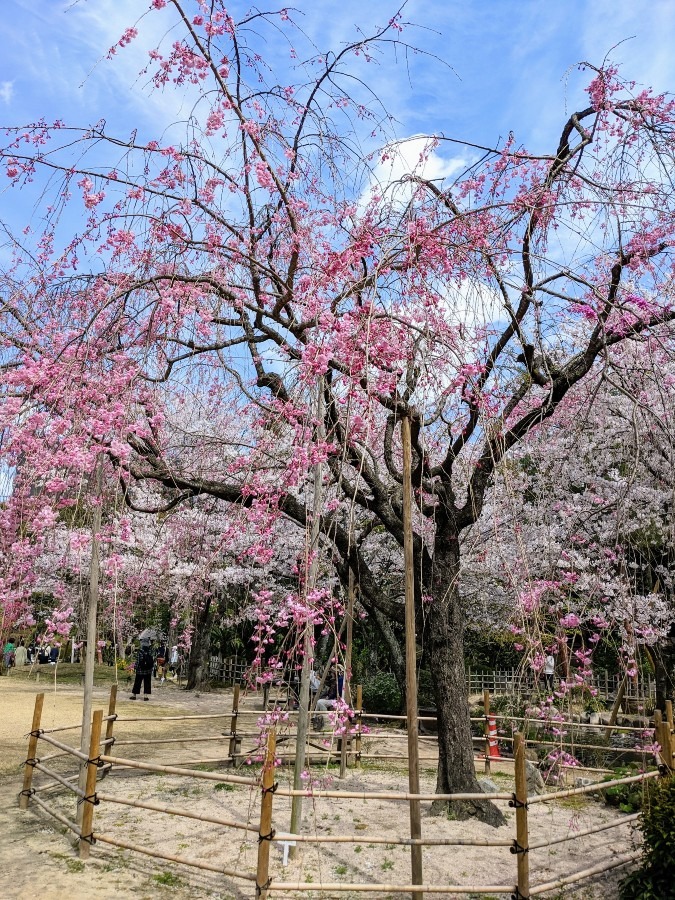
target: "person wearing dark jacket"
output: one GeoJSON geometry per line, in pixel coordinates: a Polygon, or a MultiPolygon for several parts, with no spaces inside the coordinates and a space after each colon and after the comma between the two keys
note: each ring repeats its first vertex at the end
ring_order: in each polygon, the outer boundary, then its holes
{"type": "Polygon", "coordinates": [[[144,700],[148,702],[151,692],[151,682],[154,663],[154,658],[150,648],[150,644],[146,641],[142,641],[136,656],[135,665],[135,678],[130,699],[134,701],[140,692],[141,684],[143,684],[144,692],[144,700]]]}

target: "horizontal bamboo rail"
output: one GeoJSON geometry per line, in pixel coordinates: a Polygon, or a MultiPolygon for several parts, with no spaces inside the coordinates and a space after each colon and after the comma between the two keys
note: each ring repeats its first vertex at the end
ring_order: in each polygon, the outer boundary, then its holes
{"type": "Polygon", "coordinates": [[[31,797],[31,801],[37,803],[39,807],[49,814],[63,825],[75,833],[79,838],[80,834],[80,830],[77,824],[71,821],[65,816],[53,809],[40,798],[34,794],[31,797]]]}
{"type": "Polygon", "coordinates": [[[277,832],[273,839],[278,842],[289,841],[295,841],[303,843],[360,843],[409,846],[472,846],[509,847],[513,846],[513,839],[501,839],[497,840],[483,839],[439,838],[403,838],[367,836],[363,834],[354,836],[336,835],[301,835],[277,832]]]}
{"type": "MultiPolygon", "coordinates": [[[[570,728],[584,728],[605,729],[613,731],[636,731],[641,732],[654,730],[653,726],[623,726],[570,722],[565,720],[561,721],[550,719],[540,719],[536,717],[525,717],[491,713],[489,717],[498,720],[518,721],[527,723],[559,728],[567,726],[570,728]]],[[[483,722],[485,717],[474,717],[471,721],[483,722]]]]}
{"type": "Polygon", "coordinates": [[[537,885],[531,888],[530,892],[530,896],[539,895],[589,877],[606,872],[630,863],[640,858],[643,851],[635,851],[608,863],[596,865],[580,871],[571,875],[561,877],[555,880],[537,885]]]}
{"type": "Polygon", "coordinates": [[[613,822],[574,832],[563,837],[537,842],[530,842],[528,847],[529,851],[575,840],[581,837],[597,833],[627,824],[636,820],[640,817],[640,813],[634,813],[626,816],[613,822]]]}
{"type": "Polygon", "coordinates": [[[326,798],[371,800],[404,801],[408,802],[412,800],[433,802],[442,801],[512,800],[513,796],[512,792],[461,793],[447,794],[432,794],[400,792],[367,792],[322,790],[314,791],[310,788],[303,790],[288,789],[279,787],[276,791],[276,796],[292,797],[299,796],[317,798],[326,798]]]}
{"type": "MultiPolygon", "coordinates": [[[[117,716],[116,723],[142,722],[155,722],[174,721],[203,720],[225,718],[231,718],[232,714],[230,710],[221,714],[200,714],[177,716],[153,716],[127,717],[117,716]]],[[[260,711],[255,714],[259,717],[264,714],[260,711]]]]}
{"type": "MultiPolygon", "coordinates": [[[[43,784],[41,784],[34,788],[34,791],[41,793],[57,789],[61,786],[57,780],[43,784]]],[[[80,777],[78,773],[64,777],[66,781],[71,782],[76,780],[80,777]]],[[[99,768],[99,772],[104,773],[108,771],[112,768],[110,764],[105,764],[99,768]]]]}
{"type": "Polygon", "coordinates": [[[94,833],[95,842],[101,842],[143,854],[150,857],[222,874],[231,877],[239,878],[249,881],[255,881],[255,876],[217,865],[185,857],[162,853],[144,846],[121,840],[108,834],[94,833]]]}
{"type": "Polygon", "coordinates": [[[42,740],[54,746],[68,754],[75,756],[84,762],[88,762],[88,757],[79,750],[69,745],[64,744],[52,738],[41,733],[38,740],[42,740]]]}
{"type": "Polygon", "coordinates": [[[158,739],[115,740],[116,746],[147,745],[152,745],[178,743],[190,743],[209,742],[216,741],[225,742],[229,741],[231,736],[229,735],[207,736],[187,736],[178,738],[158,739]]]}
{"type": "Polygon", "coordinates": [[[196,813],[190,810],[147,801],[130,800],[105,793],[97,792],[97,798],[101,801],[109,802],[136,808],[144,809],[187,818],[242,830],[257,832],[258,826],[243,823],[204,814],[196,813]]]}
{"type": "Polygon", "coordinates": [[[535,803],[544,802],[581,794],[592,793],[619,785],[644,781],[650,778],[659,776],[660,772],[656,770],[639,775],[599,782],[595,782],[591,785],[554,792],[548,794],[533,796],[528,799],[529,806],[535,803]]]}
{"type": "Polygon", "coordinates": [[[267,887],[267,891],[300,891],[343,892],[347,891],[359,893],[365,892],[438,893],[452,894],[475,893],[514,893],[515,885],[432,885],[381,883],[377,884],[361,883],[290,882],[272,881],[267,887]]]}
{"type": "MultiPolygon", "coordinates": [[[[628,747],[613,747],[609,745],[593,745],[583,744],[568,740],[557,740],[551,741],[541,740],[536,738],[525,739],[524,743],[531,745],[543,746],[566,747],[570,747],[580,749],[598,750],[604,752],[625,753],[629,753],[637,755],[654,755],[651,751],[628,747]]],[[[510,743],[514,743],[514,737],[498,735],[496,740],[510,743]]],[[[484,738],[474,736],[471,741],[482,743],[484,742],[484,738]]]]}
{"type": "MultiPolygon", "coordinates": [[[[65,731],[72,730],[81,729],[83,723],[79,723],[74,725],[66,726],[62,726],[54,728],[42,730],[42,734],[52,734],[65,731]]],[[[115,721],[117,717],[116,715],[110,715],[102,718],[102,722],[111,721],[109,720],[115,721]]]]}
{"type": "Polygon", "coordinates": [[[214,781],[245,785],[256,787],[260,785],[257,779],[222,774],[190,769],[186,770],[175,766],[166,766],[101,754],[100,759],[104,762],[108,762],[115,766],[134,768],[146,771],[180,775],[214,781]]]}
{"type": "Polygon", "coordinates": [[[51,769],[42,765],[39,761],[34,764],[35,769],[43,773],[57,782],[58,782],[69,790],[81,797],[85,796],[84,791],[77,787],[69,783],[68,779],[51,769]]]}

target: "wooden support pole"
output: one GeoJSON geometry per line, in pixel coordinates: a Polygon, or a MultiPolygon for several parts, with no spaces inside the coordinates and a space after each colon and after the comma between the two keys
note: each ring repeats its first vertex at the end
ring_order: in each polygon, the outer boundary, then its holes
{"type": "MultiPolygon", "coordinates": [[[[412,485],[411,481],[412,461],[411,432],[410,420],[407,416],[401,419],[403,460],[403,514],[405,581],[405,632],[406,654],[406,710],[407,720],[409,789],[412,794],[419,794],[419,754],[417,688],[417,659],[416,648],[414,564],[412,514],[412,485]]],[[[411,870],[412,884],[423,885],[422,846],[415,843],[411,848],[411,870]]],[[[421,811],[419,801],[411,800],[409,805],[410,825],[410,837],[414,840],[421,839],[421,811]]]]}
{"type": "Polygon", "coordinates": [[[90,736],[89,753],[89,759],[86,765],[86,775],[85,794],[81,804],[82,809],[79,848],[80,859],[89,859],[93,827],[93,819],[99,752],[103,715],[102,710],[96,710],[93,714],[90,736]]]}
{"type": "Polygon", "coordinates": [[[674,742],[670,724],[666,718],[662,722],[663,748],[663,753],[665,764],[672,773],[674,767],[673,760],[673,746],[674,742]]]}
{"type": "MultiPolygon", "coordinates": [[[[304,626],[302,636],[302,665],[299,694],[294,771],[294,787],[297,791],[302,787],[305,770],[306,742],[309,729],[310,683],[313,648],[313,627],[308,620],[304,626]]],[[[313,497],[308,560],[305,583],[305,597],[315,589],[318,575],[322,508],[323,500],[323,465],[318,459],[314,466],[313,479],[313,497]]],[[[325,438],[324,417],[324,380],[321,375],[317,381],[316,414],[315,442],[320,445],[325,438]]],[[[293,798],[291,811],[290,828],[291,833],[299,833],[302,816],[302,794],[293,798]]],[[[289,856],[294,859],[296,847],[291,846],[289,856]]]]}
{"type": "Polygon", "coordinates": [[[528,808],[528,804],[525,751],[525,743],[522,733],[516,733],[514,745],[515,769],[515,793],[513,803],[516,808],[516,841],[512,849],[517,857],[517,884],[519,896],[523,898],[530,898],[529,857],[528,808]]]}
{"type": "MultiPolygon", "coordinates": [[[[109,698],[108,712],[106,721],[105,744],[105,752],[110,752],[114,742],[113,730],[116,717],[116,708],[118,684],[114,682],[111,686],[109,698]]],[[[106,769],[106,774],[110,770],[106,769]]]]}
{"type": "Polygon", "coordinates": [[[486,776],[490,776],[491,772],[490,757],[490,740],[489,725],[490,703],[490,692],[486,688],[483,693],[484,699],[485,729],[485,760],[484,771],[486,776]]]}
{"type": "MultiPolygon", "coordinates": [[[[352,701],[351,690],[352,645],[353,637],[353,622],[355,595],[355,581],[353,569],[349,568],[346,639],[345,667],[343,697],[345,704],[351,708],[352,701]]],[[[346,731],[340,738],[340,777],[345,778],[347,765],[347,749],[350,738],[346,731]]]]}
{"type": "Polygon", "coordinates": [[[675,751],[675,726],[673,716],[673,704],[672,700],[666,700],[666,718],[669,734],[671,738],[671,760],[672,758],[672,752],[675,751]]]}
{"type": "Polygon", "coordinates": [[[655,739],[661,748],[659,756],[661,763],[667,767],[670,772],[673,769],[672,746],[670,731],[667,720],[664,720],[661,710],[656,709],[654,713],[655,735],[655,739]]]}
{"type": "Polygon", "coordinates": [[[256,895],[259,900],[266,900],[268,894],[269,880],[269,861],[271,841],[274,834],[272,827],[272,811],[274,791],[274,785],[276,734],[273,729],[268,735],[265,760],[262,775],[262,789],[256,879],[256,895]]]}
{"type": "Polygon", "coordinates": [[[236,765],[237,737],[237,725],[239,709],[240,689],[240,685],[236,684],[233,691],[232,712],[230,724],[230,732],[229,755],[234,768],[236,765]]]}
{"type": "MultiPolygon", "coordinates": [[[[102,523],[103,485],[103,466],[102,459],[99,455],[95,468],[93,489],[91,534],[92,538],[89,571],[89,590],[87,620],[87,629],[83,697],[81,740],[80,748],[82,753],[86,755],[90,740],[91,716],[96,655],[98,605],[100,593],[100,558],[99,535],[102,523]]],[[[81,766],[80,770],[79,787],[84,790],[87,777],[87,766],[81,766]]],[[[78,821],[81,825],[81,815],[82,811],[81,806],[78,811],[78,821]]]]}
{"type": "Polygon", "coordinates": [[[363,717],[363,704],[362,685],[358,684],[356,690],[356,725],[357,729],[355,741],[355,767],[359,768],[360,767],[363,717]]]}
{"type": "Polygon", "coordinates": [[[36,759],[38,738],[38,734],[40,727],[42,711],[44,699],[44,693],[36,694],[31,733],[29,738],[27,758],[24,770],[23,788],[19,800],[19,807],[24,810],[28,808],[32,787],[32,782],[34,770],[33,763],[36,759]]]}

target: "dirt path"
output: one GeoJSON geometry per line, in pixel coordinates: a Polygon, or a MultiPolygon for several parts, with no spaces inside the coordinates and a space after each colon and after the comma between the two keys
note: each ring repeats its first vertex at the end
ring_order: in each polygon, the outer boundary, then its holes
{"type": "MultiPolygon", "coordinates": [[[[12,886],[8,899],[80,900],[156,898],[159,890],[166,898],[240,900],[253,896],[253,885],[135,855],[97,844],[86,867],[79,861],[66,830],[35,807],[24,813],[17,808],[21,765],[24,760],[35,694],[48,686],[10,678],[0,678],[0,836],[0,865],[4,884],[12,886]]],[[[96,830],[164,852],[205,859],[249,873],[256,870],[258,790],[218,782],[143,774],[117,769],[98,788],[117,797],[149,800],[251,824],[256,830],[240,832],[107,802],[96,808],[96,830]]],[[[409,849],[391,842],[393,835],[406,836],[407,807],[389,802],[306,799],[302,833],[321,835],[353,835],[353,843],[305,846],[296,861],[283,868],[281,846],[273,841],[270,866],[277,881],[405,883],[409,881],[409,849]]],[[[163,684],[149,703],[129,702],[127,693],[120,691],[115,754],[167,763],[227,756],[230,693],[191,694],[163,684]],[[223,713],[224,718],[186,722],[160,721],[164,715],[223,713]],[[182,743],[144,745],[134,741],[158,741],[181,737],[182,743]],[[196,743],[199,735],[212,737],[210,742],[196,743]],[[127,721],[138,716],[149,721],[127,721]]],[[[510,884],[515,881],[515,858],[504,848],[450,846],[424,850],[425,883],[510,884]]],[[[630,827],[622,825],[589,839],[554,846],[530,854],[535,883],[589,866],[630,849],[630,827]]],[[[617,813],[597,801],[579,798],[567,802],[533,805],[530,809],[531,832],[537,839],[559,837],[595,824],[617,820],[617,813]]],[[[345,783],[321,768],[312,771],[328,786],[364,791],[405,789],[405,771],[380,761],[349,772],[345,783]]],[[[495,831],[473,821],[460,823],[423,815],[423,834],[439,837],[461,837],[510,839],[514,830],[513,811],[507,810],[508,827],[495,831]]],[[[45,692],[43,728],[77,723],[81,708],[81,689],[50,686],[45,692]]],[[[609,900],[616,897],[618,875],[610,873],[590,885],[556,894],[556,899],[609,900]]],[[[309,900],[383,896],[398,900],[409,895],[318,891],[275,893],[273,898],[295,897],[309,900]]],[[[278,830],[288,828],[290,801],[280,796],[274,800],[274,825],[278,830]]],[[[75,803],[65,791],[49,801],[65,815],[74,819],[75,803]]],[[[392,733],[385,744],[373,741],[371,749],[386,754],[400,750],[400,733],[392,733]]],[[[512,774],[508,770],[493,775],[501,790],[512,791],[512,774]]],[[[422,773],[422,790],[433,791],[434,769],[429,763],[422,773]]],[[[93,707],[107,708],[108,689],[96,689],[93,707]]],[[[278,769],[279,784],[289,785],[289,769],[278,769]]],[[[62,740],[77,744],[77,731],[58,735],[62,740]]],[[[488,900],[498,895],[473,893],[459,897],[488,900]]],[[[258,708],[258,699],[245,700],[244,708],[258,708]]],[[[428,894],[429,900],[448,895],[428,894]]]]}

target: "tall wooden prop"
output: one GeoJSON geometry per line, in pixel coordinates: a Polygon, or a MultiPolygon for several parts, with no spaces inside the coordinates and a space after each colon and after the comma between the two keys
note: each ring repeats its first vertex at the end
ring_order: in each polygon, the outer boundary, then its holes
{"type": "Polygon", "coordinates": [[[273,836],[272,821],[272,812],[274,788],[274,771],[276,740],[276,734],[273,729],[268,735],[265,760],[262,775],[262,793],[256,878],[256,895],[260,900],[264,900],[268,897],[269,877],[269,861],[271,841],[273,836]]]}
{"type": "Polygon", "coordinates": [[[102,710],[96,710],[93,715],[93,719],[90,730],[90,742],[88,748],[88,762],[84,764],[86,776],[84,791],[85,795],[81,803],[82,813],[80,822],[81,834],[79,845],[79,854],[81,859],[87,859],[89,855],[93,831],[93,820],[96,790],[97,770],[97,761],[100,751],[100,745],[102,725],[102,710]]]}
{"type": "MultiPolygon", "coordinates": [[[[404,541],[405,584],[406,687],[406,704],[409,770],[409,789],[412,794],[420,794],[419,767],[418,714],[417,694],[415,610],[414,587],[414,564],[412,518],[412,493],[411,474],[412,458],[410,420],[406,417],[402,419],[403,475],[403,519],[404,541]]],[[[412,844],[411,851],[412,884],[423,884],[422,855],[422,847],[418,844],[412,844]]],[[[421,839],[421,813],[419,800],[410,800],[410,833],[412,839],[421,839]]],[[[413,899],[423,895],[412,893],[413,899]]]]}
{"type": "Polygon", "coordinates": [[[490,713],[490,695],[489,690],[485,689],[483,693],[484,695],[485,732],[485,754],[484,769],[485,775],[489,777],[491,773],[490,734],[490,723],[489,719],[490,713]]]}
{"type": "MultiPolygon", "coordinates": [[[[347,619],[346,649],[345,660],[344,687],[344,703],[351,708],[351,674],[352,656],[353,622],[355,595],[355,580],[353,571],[350,567],[349,573],[347,619]]],[[[342,735],[341,746],[340,769],[340,777],[344,778],[346,774],[347,762],[347,751],[350,735],[346,732],[342,735]]]]}
{"type": "MultiPolygon", "coordinates": [[[[92,513],[92,541],[89,574],[89,598],[87,624],[87,637],[85,663],[81,738],[80,752],[87,754],[89,749],[92,717],[92,703],[94,676],[94,669],[96,657],[97,619],[99,596],[100,563],[99,554],[99,534],[101,530],[103,483],[102,461],[99,456],[96,466],[94,484],[94,496],[96,501],[92,513]]],[[[87,764],[80,764],[79,785],[81,791],[85,789],[87,777],[87,764]]],[[[84,803],[78,807],[78,822],[82,824],[82,810],[84,803]]]]}
{"type": "Polygon", "coordinates": [[[32,725],[28,748],[28,754],[24,770],[23,788],[20,796],[19,805],[21,809],[27,809],[32,791],[32,780],[34,772],[34,764],[37,752],[38,736],[40,728],[42,711],[44,699],[44,693],[40,693],[36,695],[32,725]]]}
{"type": "Polygon", "coordinates": [[[527,785],[524,735],[516,733],[514,739],[515,775],[515,796],[512,803],[516,808],[516,841],[512,850],[517,856],[518,896],[525,898],[530,897],[529,856],[529,839],[527,793],[527,785]]]}
{"type": "MultiPolygon", "coordinates": [[[[294,790],[301,791],[303,787],[302,775],[305,769],[307,735],[309,726],[310,681],[312,646],[312,627],[308,622],[303,629],[303,656],[299,700],[294,771],[294,790]]],[[[310,549],[311,557],[307,575],[305,590],[307,594],[315,589],[318,571],[320,524],[322,506],[323,470],[321,463],[317,462],[314,467],[313,492],[313,506],[310,536],[310,549]]],[[[316,443],[322,443],[324,439],[324,412],[323,397],[324,385],[323,378],[319,378],[317,386],[316,422],[316,443]]],[[[292,802],[290,828],[292,834],[299,833],[302,814],[302,795],[293,796],[292,802]]],[[[296,856],[297,846],[290,846],[290,857],[296,856]]]]}
{"type": "Polygon", "coordinates": [[[229,751],[228,751],[232,766],[235,767],[237,763],[236,755],[237,751],[237,730],[240,694],[240,684],[235,684],[233,692],[232,714],[230,724],[230,734],[229,751]]]}

